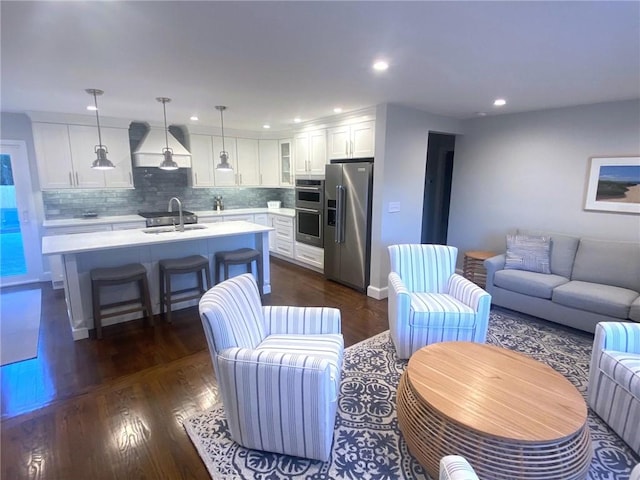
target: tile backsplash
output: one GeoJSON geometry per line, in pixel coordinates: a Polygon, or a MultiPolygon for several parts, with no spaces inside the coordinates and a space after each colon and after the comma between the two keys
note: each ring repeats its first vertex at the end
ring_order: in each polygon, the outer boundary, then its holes
{"type": "Polygon", "coordinates": [[[260,207],[266,207],[267,201],[280,200],[285,208],[294,208],[294,191],[290,188],[231,187],[207,188],[193,188],[188,185],[188,171],[184,169],[173,171],[165,171],[155,168],[134,168],[133,172],[135,189],[128,190],[108,189],[101,190],[85,189],[42,191],[46,220],[80,217],[85,212],[96,212],[99,216],[124,215],[135,214],[139,211],[151,211],[166,210],[171,197],[178,197],[182,202],[184,209],[192,211],[205,210],[213,210],[213,196],[222,195],[225,209],[260,207]]]}

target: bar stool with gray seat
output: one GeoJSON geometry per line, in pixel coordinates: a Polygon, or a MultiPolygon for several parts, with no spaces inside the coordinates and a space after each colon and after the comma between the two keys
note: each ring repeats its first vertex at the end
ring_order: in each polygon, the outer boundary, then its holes
{"type": "Polygon", "coordinates": [[[151,306],[150,296],[146,269],[142,264],[136,263],[115,267],[94,268],[90,272],[92,293],[93,313],[97,339],[102,339],[102,319],[115,316],[138,311],[145,311],[145,317],[149,319],[151,325],[153,325],[153,314],[151,306]],[[139,297],[131,299],[105,304],[100,304],[100,290],[102,287],[126,284],[131,282],[136,282],[139,290],[139,297]],[[103,314],[103,310],[108,309],[113,309],[127,306],[130,308],[118,309],[103,314]]]}
{"type": "Polygon", "coordinates": [[[172,305],[186,301],[200,298],[211,286],[209,259],[201,255],[194,255],[175,259],[166,259],[159,261],[160,305],[160,314],[164,315],[166,307],[166,318],[168,323],[171,323],[171,317],[172,305]],[[190,287],[172,292],[171,281],[171,275],[182,275],[192,273],[197,274],[197,286],[190,287]]]}
{"type": "Polygon", "coordinates": [[[257,282],[260,293],[263,296],[263,282],[262,255],[260,251],[250,248],[242,248],[232,251],[223,251],[215,253],[215,280],[216,284],[220,283],[220,267],[224,265],[224,280],[229,278],[229,265],[246,265],[248,273],[252,273],[252,262],[256,260],[258,277],[257,282]]]}

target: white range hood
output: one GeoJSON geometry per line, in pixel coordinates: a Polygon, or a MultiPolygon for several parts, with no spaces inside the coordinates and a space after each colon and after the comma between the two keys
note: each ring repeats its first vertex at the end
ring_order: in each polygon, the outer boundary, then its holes
{"type": "MultiPolygon", "coordinates": [[[[146,135],[142,140],[134,153],[134,167],[158,167],[164,159],[163,154],[163,150],[166,146],[165,133],[165,129],[151,127],[146,135]]],[[[168,131],[168,145],[173,151],[173,160],[178,164],[179,168],[191,168],[191,153],[168,131]]]]}

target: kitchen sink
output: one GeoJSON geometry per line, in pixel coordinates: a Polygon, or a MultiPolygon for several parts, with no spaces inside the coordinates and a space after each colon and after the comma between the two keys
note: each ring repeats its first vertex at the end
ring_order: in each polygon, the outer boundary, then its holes
{"type": "MultiPolygon", "coordinates": [[[[146,228],[142,230],[145,233],[152,234],[156,234],[173,232],[182,233],[179,229],[178,231],[174,226],[169,226],[165,227],[156,227],[146,228]]],[[[184,232],[188,231],[205,229],[208,228],[204,225],[195,224],[191,225],[184,225],[184,232]]]]}

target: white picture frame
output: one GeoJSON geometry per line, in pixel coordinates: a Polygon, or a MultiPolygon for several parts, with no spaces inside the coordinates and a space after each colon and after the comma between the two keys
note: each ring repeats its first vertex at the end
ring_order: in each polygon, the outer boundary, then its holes
{"type": "Polygon", "coordinates": [[[618,156],[614,157],[591,157],[587,183],[584,210],[611,212],[640,214],[640,156],[618,156]]]}

